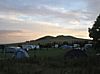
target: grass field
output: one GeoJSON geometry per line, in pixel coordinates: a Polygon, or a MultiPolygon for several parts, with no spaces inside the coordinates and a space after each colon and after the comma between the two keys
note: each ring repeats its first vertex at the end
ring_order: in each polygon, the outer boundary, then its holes
{"type": "MultiPolygon", "coordinates": [[[[8,55],[7,53],[5,57],[3,53],[0,53],[0,74],[100,74],[100,57],[98,56],[99,57],[95,56],[91,56],[86,58],[82,58],[75,60],[77,59],[71,60],[66,60],[65,62],[64,57],[64,53],[68,51],[70,49],[53,49],[50,48],[46,49],[36,50],[34,51],[32,50],[28,52],[30,56],[30,58],[28,59],[19,60],[11,59],[6,59],[9,58],[10,56],[8,57],[9,53],[8,55]],[[35,55],[37,56],[34,56],[35,55]]],[[[91,53],[91,51],[87,51],[90,53],[91,53]]]]}
{"type": "Polygon", "coordinates": [[[58,57],[60,58],[61,56],[62,58],[65,53],[66,52],[70,49],[65,49],[53,48],[45,48],[43,49],[32,51],[30,51],[28,52],[31,57],[35,56],[34,55],[34,54],[38,57],[44,58],[42,57],[46,58],[51,57],[51,58],[58,57]]]}

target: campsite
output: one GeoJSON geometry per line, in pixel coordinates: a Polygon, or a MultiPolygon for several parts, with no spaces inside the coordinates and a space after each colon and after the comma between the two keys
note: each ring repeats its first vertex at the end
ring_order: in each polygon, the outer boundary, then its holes
{"type": "Polygon", "coordinates": [[[6,58],[8,57],[8,54],[4,56],[2,55],[4,54],[0,54],[3,56],[0,56],[0,58],[2,58],[7,57],[4,59],[0,59],[0,73],[3,74],[13,74],[11,73],[17,74],[21,74],[23,73],[28,74],[26,73],[33,74],[55,74],[53,73],[62,74],[60,73],[64,74],[68,73],[70,74],[74,74],[74,73],[78,74],[82,73],[84,74],[84,73],[88,74],[94,72],[94,74],[96,73],[97,74],[99,71],[99,69],[98,69],[100,65],[99,64],[100,59],[99,61],[98,57],[94,56],[94,58],[91,54],[91,57],[87,58],[89,57],[86,57],[82,58],[82,57],[78,59],[69,59],[65,60],[64,58],[65,50],[66,52],[70,50],[69,48],[69,50],[63,49],[57,49],[59,48],[53,49],[49,48],[48,50],[46,49],[39,50],[33,51],[29,51],[28,53],[30,57],[31,58],[19,60],[17,59],[18,60],[14,59],[10,59],[6,58]]]}
{"type": "MultiPolygon", "coordinates": [[[[46,41],[47,38],[44,37],[44,38],[38,40],[39,43],[40,41],[41,42],[39,45],[38,44],[39,48],[32,49],[29,47],[28,51],[23,49],[23,51],[19,46],[18,48],[19,44],[17,44],[5,45],[7,46],[14,49],[15,48],[17,49],[13,52],[11,52],[13,50],[10,50],[10,52],[7,51],[3,52],[2,51],[1,49],[0,58],[0,73],[5,74],[24,74],[30,73],[28,74],[56,74],[54,73],[61,74],[80,74],[84,73],[88,74],[94,72],[92,73],[97,74],[99,71],[99,59],[96,58],[100,57],[96,55],[96,51],[92,48],[91,49],[91,45],[92,44],[89,44],[85,43],[89,41],[83,40],[77,39],[79,41],[72,41],[72,42],[76,42],[74,43],[76,44],[71,44],[71,42],[67,42],[62,42],[62,45],[61,42],[47,43],[48,40],[46,41]],[[44,41],[45,39],[46,43],[45,44],[41,44],[42,42],[41,41],[44,41]],[[75,43],[79,43],[82,45],[80,46],[77,44],[75,43]],[[16,53],[18,50],[18,52],[15,56],[15,51],[16,53]],[[86,48],[85,50],[84,50],[81,48],[86,48]],[[25,57],[25,55],[26,54],[27,57],[25,57]],[[82,49],[79,49],[79,46],[80,48],[82,49]],[[12,46],[13,46],[15,47],[11,47],[12,46]],[[21,53],[26,53],[24,54],[21,53]],[[54,47],[55,46],[57,47],[54,47]],[[15,57],[17,58],[14,58],[15,57]]],[[[32,42],[30,42],[30,45],[28,45],[26,42],[26,46],[25,45],[25,42],[24,44],[25,48],[27,45],[28,46],[32,46],[32,42]]],[[[71,38],[67,37],[71,40],[70,41],[76,38],[71,38]]],[[[36,40],[36,44],[33,44],[34,47],[37,44],[37,40],[36,40]]],[[[63,37],[62,35],[62,37],[61,40],[63,37]]],[[[58,39],[57,37],[56,39],[58,39]]],[[[35,43],[34,41],[33,43],[35,43]]]]}
{"type": "Polygon", "coordinates": [[[0,0],[0,74],[100,74],[100,0],[0,0]]]}

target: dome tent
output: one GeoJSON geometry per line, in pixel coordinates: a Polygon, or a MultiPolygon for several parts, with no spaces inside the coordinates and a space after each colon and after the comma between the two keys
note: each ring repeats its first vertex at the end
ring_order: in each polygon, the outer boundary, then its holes
{"type": "Polygon", "coordinates": [[[78,50],[73,49],[75,50],[71,50],[65,53],[64,58],[75,59],[76,57],[76,59],[84,57],[87,57],[87,55],[84,51],[77,49],[78,50]]]}
{"type": "Polygon", "coordinates": [[[22,59],[29,58],[29,57],[28,53],[24,50],[22,49],[20,49],[16,51],[14,55],[14,58],[17,59],[22,59]]]}

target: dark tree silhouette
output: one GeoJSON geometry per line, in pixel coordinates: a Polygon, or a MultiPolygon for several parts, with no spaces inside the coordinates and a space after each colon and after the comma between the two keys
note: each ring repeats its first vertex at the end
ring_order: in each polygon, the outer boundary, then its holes
{"type": "Polygon", "coordinates": [[[89,37],[94,39],[93,40],[93,41],[95,45],[100,46],[99,43],[100,45],[100,15],[99,15],[94,23],[92,28],[89,28],[89,37]]]}

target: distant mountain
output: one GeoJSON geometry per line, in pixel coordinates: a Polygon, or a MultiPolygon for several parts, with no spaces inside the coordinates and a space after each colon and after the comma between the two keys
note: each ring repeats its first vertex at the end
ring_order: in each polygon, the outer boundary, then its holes
{"type": "Polygon", "coordinates": [[[55,37],[53,36],[45,36],[38,39],[24,42],[18,43],[4,44],[6,45],[10,46],[8,45],[14,46],[18,46],[24,44],[41,44],[52,43],[56,42],[54,43],[61,43],[66,42],[71,43],[75,41],[91,41],[88,39],[76,38],[77,37],[69,36],[59,35],[55,37]]]}
{"type": "Polygon", "coordinates": [[[65,41],[69,42],[70,43],[76,41],[85,41],[89,39],[85,39],[77,38],[72,36],[68,36],[60,35],[55,37],[51,36],[46,36],[39,38],[40,39],[30,41],[29,43],[34,44],[40,44],[51,43],[55,42],[56,43],[61,43],[65,41]]]}
{"type": "Polygon", "coordinates": [[[56,37],[50,36],[44,36],[46,37],[42,37],[34,41],[45,40],[54,39],[56,37]]]}

